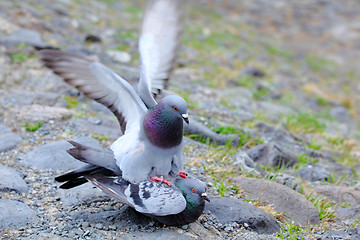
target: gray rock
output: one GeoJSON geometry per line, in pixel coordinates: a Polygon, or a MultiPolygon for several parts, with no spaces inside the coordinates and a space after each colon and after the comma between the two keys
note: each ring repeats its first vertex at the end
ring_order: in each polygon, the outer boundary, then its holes
{"type": "Polygon", "coordinates": [[[211,202],[206,204],[205,211],[209,210],[212,214],[216,216],[217,220],[222,224],[230,223],[235,222],[242,224],[247,223],[250,229],[259,233],[265,234],[269,234],[278,232],[280,228],[280,224],[275,220],[275,218],[261,210],[250,204],[241,200],[237,199],[221,197],[214,198],[210,198],[211,202]]]}
{"type": "Polygon", "coordinates": [[[110,199],[104,193],[95,187],[90,183],[86,183],[77,187],[70,189],[72,190],[64,189],[59,189],[57,194],[61,197],[60,198],[64,205],[69,206],[71,206],[81,204],[85,202],[90,202],[94,200],[99,200],[99,198],[104,199],[110,199]]]}
{"type": "MultiPolygon", "coordinates": [[[[62,141],[58,141],[44,145],[40,146],[29,152],[25,154],[21,163],[28,166],[43,170],[49,169],[56,170],[61,170],[65,171],[75,169],[84,166],[85,164],[75,159],[69,155],[66,151],[73,146],[63,139],[62,141]]],[[[101,148],[99,142],[95,139],[88,137],[76,137],[72,140],[91,147],[97,148],[101,148]]]]}
{"type": "Polygon", "coordinates": [[[283,148],[279,145],[272,143],[266,143],[264,144],[260,144],[254,147],[247,150],[246,151],[250,158],[254,160],[254,162],[269,166],[274,168],[289,167],[293,165],[298,162],[298,158],[293,153],[288,150],[283,148]]]}
{"type": "Polygon", "coordinates": [[[266,141],[264,142],[270,142],[275,143],[280,146],[281,146],[282,149],[286,149],[296,155],[302,154],[306,154],[313,151],[311,151],[305,147],[304,148],[304,143],[301,142],[301,139],[298,138],[288,131],[280,127],[275,127],[266,123],[262,122],[259,122],[255,127],[255,136],[262,137],[260,138],[266,141]]]}
{"type": "Polygon", "coordinates": [[[214,132],[209,128],[205,126],[201,123],[190,117],[190,120],[191,124],[185,124],[185,126],[184,130],[186,134],[196,134],[201,135],[204,139],[209,138],[211,142],[215,142],[216,144],[223,145],[228,142],[232,141],[234,145],[238,145],[239,141],[239,137],[235,135],[232,134],[224,135],[214,132]]]}
{"type": "Polygon", "coordinates": [[[37,216],[35,211],[30,208],[30,207],[23,203],[6,199],[0,199],[0,230],[2,230],[10,228],[17,228],[24,227],[28,224],[30,224],[38,222],[39,220],[37,216]]]}
{"type": "Polygon", "coordinates": [[[221,233],[218,231],[214,229],[216,228],[210,229],[213,231],[211,231],[206,228],[198,221],[189,224],[187,233],[191,233],[195,236],[192,237],[195,239],[220,239],[221,233]]]}
{"type": "Polygon", "coordinates": [[[300,185],[293,176],[283,173],[277,173],[267,172],[262,169],[250,158],[246,152],[240,150],[236,154],[234,160],[233,165],[240,167],[241,170],[252,174],[256,176],[260,176],[269,178],[276,182],[286,186],[296,191],[300,191],[300,185]]]}
{"type": "Polygon", "coordinates": [[[149,223],[154,221],[140,213],[137,212],[133,209],[127,205],[123,205],[120,209],[114,210],[101,211],[94,213],[93,209],[89,208],[81,211],[76,212],[71,216],[74,221],[81,221],[88,222],[94,225],[98,223],[102,223],[104,227],[105,226],[115,225],[119,230],[124,228],[129,229],[139,229],[140,227],[144,227],[149,225],[149,223]]]}
{"type": "Polygon", "coordinates": [[[51,106],[51,105],[55,104],[60,95],[60,93],[48,92],[41,92],[37,93],[28,91],[13,91],[9,93],[9,96],[3,99],[0,99],[0,102],[5,106],[9,108],[11,106],[21,106],[35,104],[51,106]]]}
{"type": "Polygon", "coordinates": [[[91,110],[95,112],[100,113],[107,116],[114,116],[114,115],[108,108],[101,104],[93,100],[89,100],[89,104],[88,106],[91,110]]]}
{"type": "Polygon", "coordinates": [[[293,114],[296,112],[295,111],[288,107],[275,104],[268,102],[257,102],[257,103],[253,105],[253,110],[259,112],[263,113],[266,117],[268,119],[274,120],[277,121],[280,117],[281,115],[288,114],[293,114]]]}
{"type": "Polygon", "coordinates": [[[360,239],[360,227],[356,228],[355,228],[347,230],[338,230],[340,231],[335,230],[331,230],[327,231],[322,234],[321,239],[325,240],[342,239],[356,240],[360,239]]]}
{"type": "Polygon", "coordinates": [[[246,152],[240,150],[240,151],[237,152],[234,158],[233,164],[234,166],[238,166],[242,171],[245,171],[253,174],[257,176],[260,176],[265,174],[265,171],[258,167],[256,163],[252,160],[246,152]]]}
{"type": "Polygon", "coordinates": [[[294,220],[295,224],[300,224],[304,226],[308,223],[315,224],[319,222],[319,215],[318,211],[304,196],[293,190],[285,186],[272,181],[260,179],[244,177],[237,177],[233,179],[234,184],[239,185],[242,189],[246,191],[246,195],[252,199],[257,201],[260,197],[262,202],[272,205],[276,211],[281,212],[285,212],[286,216],[290,219],[294,220]]]}
{"type": "Polygon", "coordinates": [[[329,114],[336,119],[341,122],[348,121],[351,117],[349,113],[349,110],[343,106],[336,106],[330,110],[329,114]]]}
{"type": "Polygon", "coordinates": [[[101,122],[95,122],[90,119],[71,119],[70,124],[70,125],[73,129],[75,132],[93,134],[97,134],[103,136],[109,137],[110,139],[115,140],[121,136],[120,126],[118,122],[116,120],[112,120],[105,118],[101,118],[101,122]]]}
{"type": "Polygon", "coordinates": [[[41,47],[39,48],[49,46],[42,42],[41,36],[38,32],[28,29],[17,29],[12,32],[8,37],[4,37],[0,39],[0,43],[5,44],[16,45],[20,43],[25,43],[32,46],[37,47],[41,47]]]}
{"type": "Polygon", "coordinates": [[[0,165],[0,191],[3,191],[14,190],[19,193],[27,193],[28,191],[28,187],[25,181],[24,180],[17,171],[13,169],[3,165],[0,165]]]}
{"type": "Polygon", "coordinates": [[[289,187],[289,188],[294,190],[298,192],[300,191],[301,187],[299,183],[297,182],[296,178],[288,174],[284,173],[273,173],[269,172],[268,174],[270,175],[270,179],[272,179],[276,182],[285,186],[289,187]]]}
{"type": "Polygon", "coordinates": [[[319,186],[314,189],[314,191],[327,197],[333,200],[338,203],[343,202],[347,202],[353,205],[360,205],[360,187],[345,186],[329,185],[322,185],[324,186],[319,186]]]}
{"type": "Polygon", "coordinates": [[[159,230],[152,232],[133,232],[120,237],[122,238],[120,239],[127,240],[131,240],[135,239],[140,240],[156,240],[160,239],[175,240],[190,240],[195,239],[183,234],[182,234],[173,230],[163,229],[159,229],[159,230]]]}
{"type": "Polygon", "coordinates": [[[11,111],[10,116],[14,115],[15,119],[13,117],[5,117],[9,123],[10,125],[14,120],[20,122],[28,121],[31,122],[37,122],[39,121],[46,122],[50,120],[61,120],[69,118],[72,116],[72,112],[69,110],[64,108],[44,106],[35,104],[33,105],[27,105],[16,108],[9,110],[11,111]]]}
{"type": "Polygon", "coordinates": [[[12,132],[11,129],[4,125],[0,124],[0,133],[1,131],[0,140],[0,152],[2,152],[14,149],[14,148],[20,144],[22,140],[21,136],[12,132]]]}
{"type": "Polygon", "coordinates": [[[323,181],[323,180],[327,181],[328,177],[329,179],[330,173],[322,167],[309,165],[308,166],[298,171],[298,172],[301,177],[302,178],[312,182],[317,181],[323,181]]]}

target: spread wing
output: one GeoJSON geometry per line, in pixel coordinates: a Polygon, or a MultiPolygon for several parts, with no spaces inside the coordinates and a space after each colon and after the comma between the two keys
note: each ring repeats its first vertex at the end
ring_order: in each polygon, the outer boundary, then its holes
{"type": "Polygon", "coordinates": [[[165,216],[180,213],[185,209],[186,205],[186,201],[181,192],[175,187],[170,187],[163,183],[146,181],[139,184],[130,184],[128,188],[125,190],[125,194],[129,203],[139,212],[159,216],[165,216]]]}
{"type": "Polygon", "coordinates": [[[83,57],[74,54],[56,50],[40,50],[39,54],[42,60],[47,67],[53,70],[53,72],[63,78],[66,82],[75,87],[86,96],[108,107],[115,115],[119,121],[122,132],[125,133],[126,129],[134,127],[138,127],[141,116],[145,113],[147,109],[146,107],[130,84],[113,71],[98,62],[95,62],[83,57]]]}
{"type": "Polygon", "coordinates": [[[162,89],[167,88],[167,82],[171,73],[176,55],[176,51],[180,43],[179,39],[182,31],[181,18],[181,0],[150,0],[147,6],[141,29],[141,33],[139,41],[140,63],[141,64],[139,90],[138,92],[140,97],[148,108],[157,105],[152,95],[152,92],[158,94],[162,89]]]}

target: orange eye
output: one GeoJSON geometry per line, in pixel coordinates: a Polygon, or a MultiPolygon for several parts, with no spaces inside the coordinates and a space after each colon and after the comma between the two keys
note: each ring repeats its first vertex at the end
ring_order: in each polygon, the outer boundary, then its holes
{"type": "Polygon", "coordinates": [[[195,193],[197,191],[193,188],[192,187],[191,192],[195,193]]]}
{"type": "Polygon", "coordinates": [[[178,111],[178,108],[175,106],[172,108],[176,111],[178,111]]]}

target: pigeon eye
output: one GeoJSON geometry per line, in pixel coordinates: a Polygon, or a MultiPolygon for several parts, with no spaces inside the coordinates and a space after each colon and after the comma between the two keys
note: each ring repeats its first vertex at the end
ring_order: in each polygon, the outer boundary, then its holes
{"type": "Polygon", "coordinates": [[[175,106],[172,108],[176,111],[178,111],[178,108],[175,106]]]}
{"type": "Polygon", "coordinates": [[[193,188],[192,187],[191,192],[195,193],[197,191],[193,188]]]}

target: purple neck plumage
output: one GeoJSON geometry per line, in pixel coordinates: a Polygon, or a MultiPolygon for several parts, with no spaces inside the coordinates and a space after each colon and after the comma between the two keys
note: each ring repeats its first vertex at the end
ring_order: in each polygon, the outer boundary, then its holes
{"type": "Polygon", "coordinates": [[[152,144],[158,147],[163,148],[169,148],[177,146],[181,143],[183,134],[183,119],[178,117],[170,110],[164,109],[164,104],[160,102],[156,107],[149,109],[145,116],[144,121],[144,130],[146,135],[152,144]]]}

